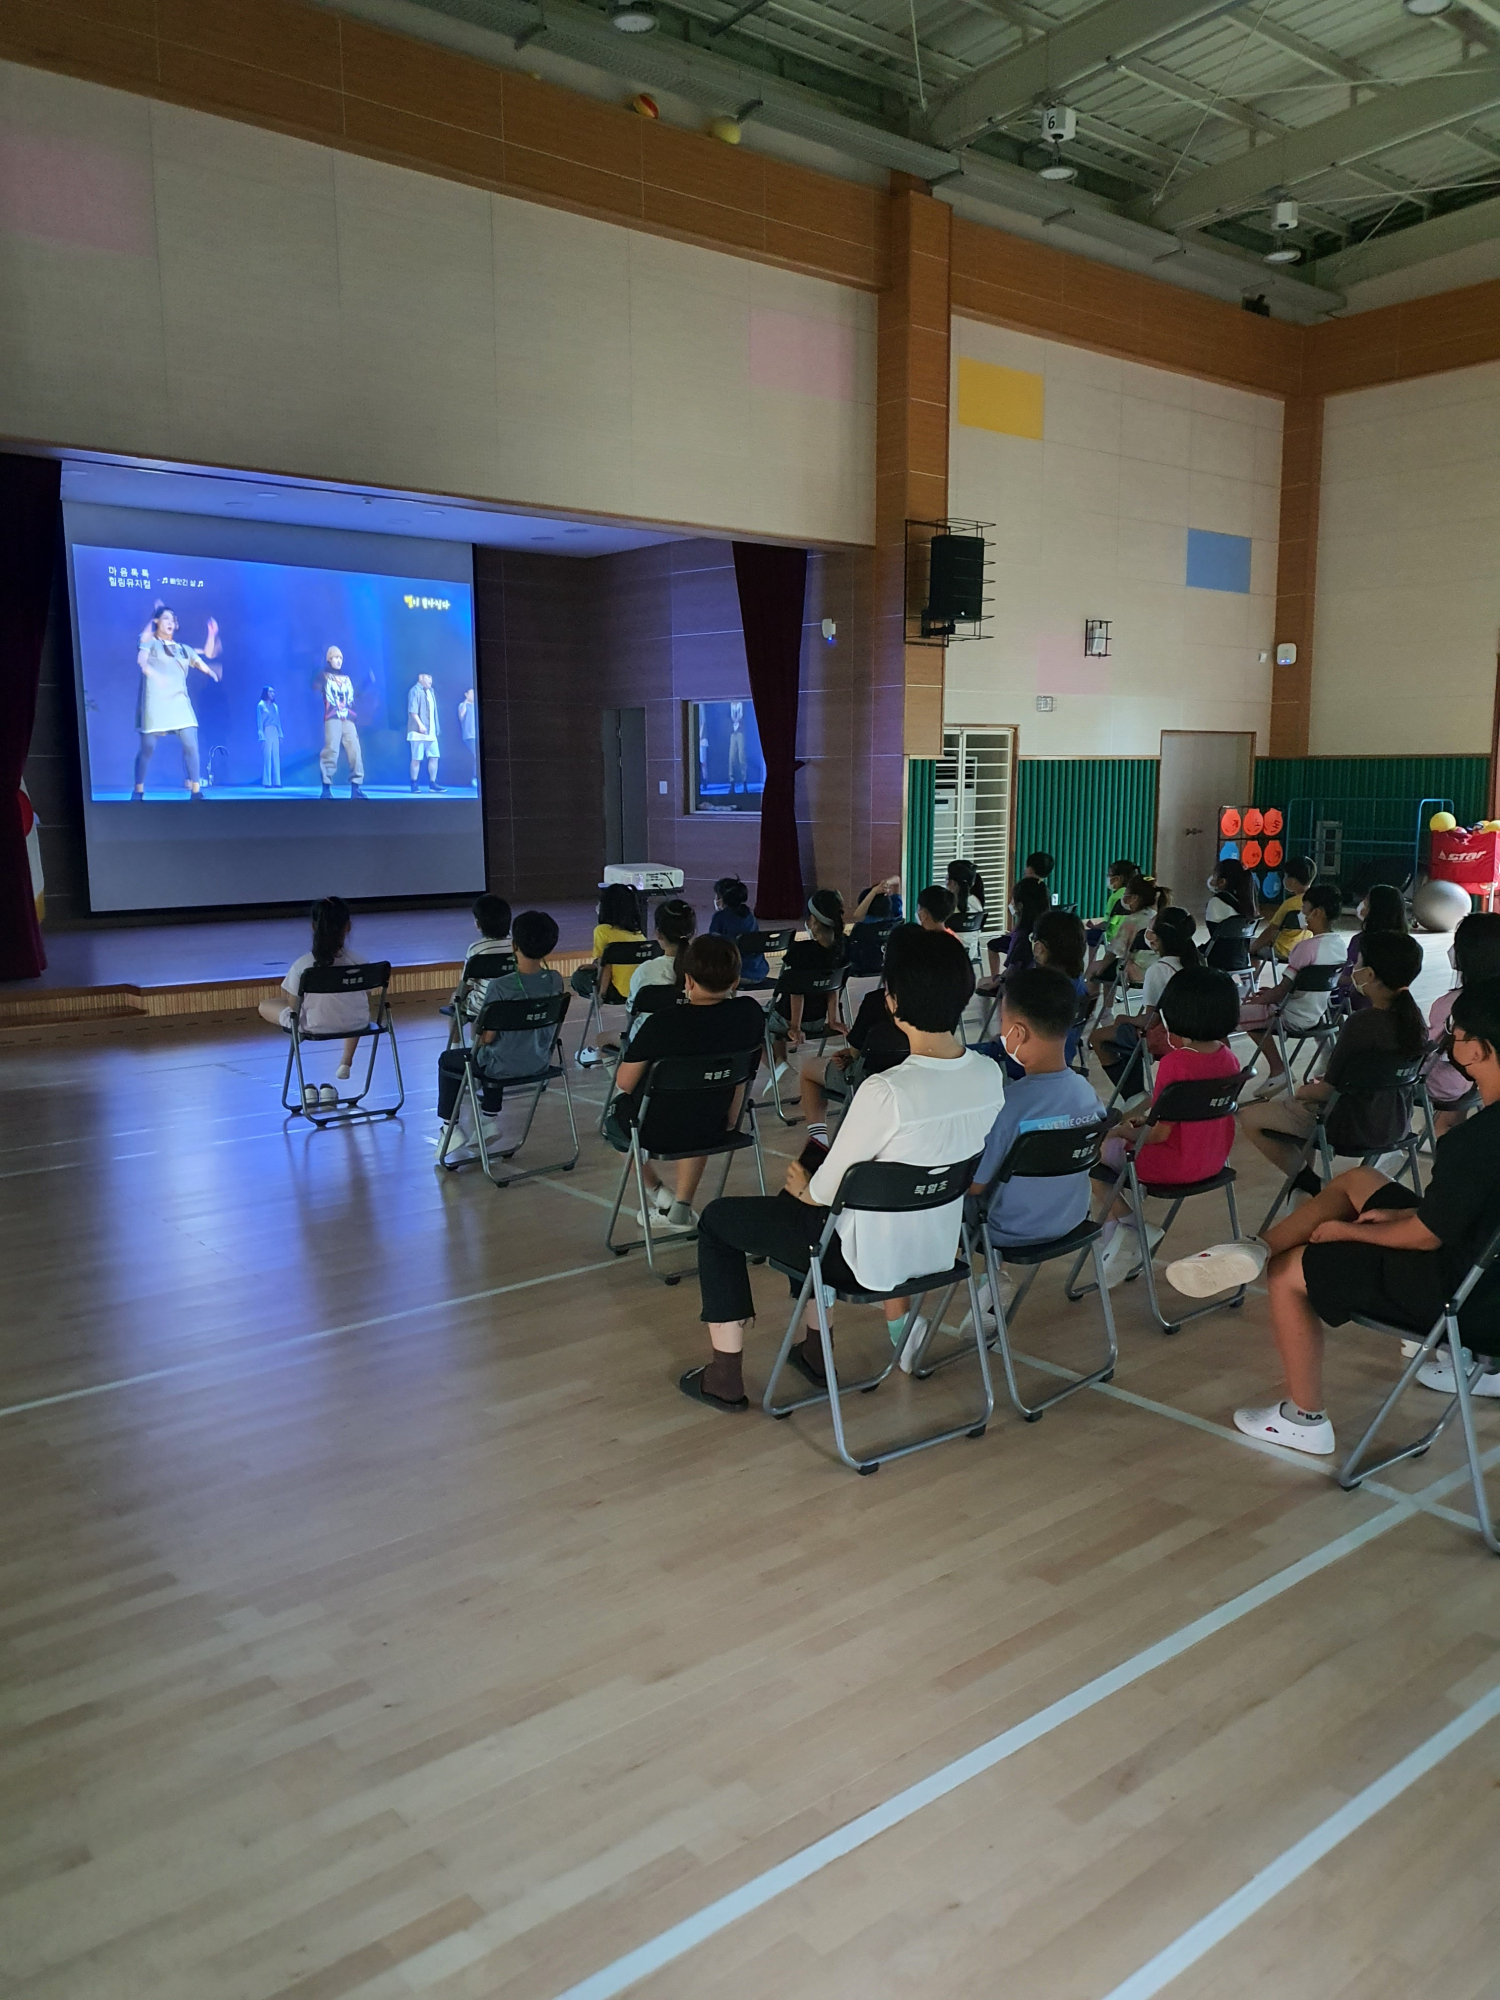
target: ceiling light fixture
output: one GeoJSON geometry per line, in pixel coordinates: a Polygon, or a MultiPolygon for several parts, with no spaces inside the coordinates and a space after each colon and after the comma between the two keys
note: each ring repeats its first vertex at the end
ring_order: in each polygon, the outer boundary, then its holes
{"type": "Polygon", "coordinates": [[[1061,159],[1060,155],[1054,148],[1052,160],[1039,170],[1039,177],[1050,182],[1070,182],[1077,178],[1077,169],[1061,159]]]}
{"type": "Polygon", "coordinates": [[[1273,265],[1288,265],[1301,262],[1302,252],[1294,247],[1286,246],[1265,253],[1263,261],[1273,265]]]}
{"type": "Polygon", "coordinates": [[[1449,11],[1453,0],[1403,0],[1404,9],[1408,14],[1418,18],[1429,18],[1441,15],[1449,11]]]}
{"type": "Polygon", "coordinates": [[[624,4],[618,5],[610,15],[611,25],[618,31],[629,34],[640,34],[654,31],[658,24],[651,0],[624,0],[624,4]]]}

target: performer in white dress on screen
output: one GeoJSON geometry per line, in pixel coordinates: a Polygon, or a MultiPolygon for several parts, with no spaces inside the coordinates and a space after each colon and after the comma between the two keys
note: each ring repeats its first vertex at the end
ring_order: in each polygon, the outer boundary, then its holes
{"type": "Polygon", "coordinates": [[[426,760],[428,788],[435,793],[442,789],[437,783],[439,752],[438,734],[439,728],[438,708],[431,674],[421,673],[408,692],[407,703],[408,726],[407,733],[410,762],[410,789],[417,793],[422,762],[426,760]]]}
{"type": "Polygon", "coordinates": [[[198,739],[198,719],[188,692],[188,674],[198,670],[217,682],[222,679],[222,667],[215,663],[220,648],[218,621],[208,618],[206,641],[201,651],[176,641],[178,623],[175,612],[159,603],[140,635],[138,649],[139,683],[136,714],[139,745],[134,768],[133,801],[144,798],[146,772],[161,736],[176,735],[182,750],[185,783],[191,800],[202,799],[198,739]]]}
{"type": "Polygon", "coordinates": [[[744,725],[744,703],[733,700],[729,705],[730,733],[728,741],[727,772],[730,793],[748,788],[747,740],[744,725]]]}
{"type": "Polygon", "coordinates": [[[262,776],[261,783],[264,788],[281,788],[280,756],[281,724],[274,688],[267,686],[262,689],[261,697],[257,707],[257,735],[262,748],[262,776]]]}
{"type": "Polygon", "coordinates": [[[355,691],[353,681],[345,671],[343,654],[337,645],[327,648],[324,668],[315,683],[322,695],[324,703],[324,740],[319,759],[322,782],[321,798],[332,798],[332,782],[336,773],[341,747],[348,761],[352,799],[363,798],[364,767],[355,711],[355,691]]]}
{"type": "Polygon", "coordinates": [[[458,706],[461,736],[471,758],[471,784],[477,789],[478,781],[477,707],[474,688],[470,687],[458,706]]]}

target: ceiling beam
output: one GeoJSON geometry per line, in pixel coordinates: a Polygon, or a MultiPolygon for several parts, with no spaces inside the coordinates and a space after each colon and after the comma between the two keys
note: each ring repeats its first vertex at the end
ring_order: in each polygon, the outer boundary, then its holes
{"type": "Polygon", "coordinates": [[[1136,53],[1184,29],[1240,5],[1240,0],[1105,0],[1103,4],[983,68],[947,96],[930,123],[933,142],[944,145],[960,144],[1037,100],[1058,93],[1122,57],[1136,53]]]}
{"type": "Polygon", "coordinates": [[[1254,208],[1324,171],[1353,164],[1388,148],[1474,116],[1500,104],[1500,64],[1474,62],[1461,73],[1418,80],[1390,90],[1313,125],[1293,130],[1244,154],[1177,180],[1162,196],[1144,202],[1136,212],[1162,229],[1193,227],[1254,208]]]}
{"type": "Polygon", "coordinates": [[[1316,284],[1340,290],[1481,243],[1500,240],[1500,198],[1491,198],[1391,233],[1374,237],[1316,261],[1308,270],[1316,284]]]}

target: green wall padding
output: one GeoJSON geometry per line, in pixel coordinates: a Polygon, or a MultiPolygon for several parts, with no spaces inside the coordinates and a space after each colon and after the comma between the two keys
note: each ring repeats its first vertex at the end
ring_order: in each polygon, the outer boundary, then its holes
{"type": "Polygon", "coordinates": [[[907,815],[905,869],[906,909],[914,918],[916,896],[932,881],[935,807],[935,760],[909,759],[907,770],[907,815]]]}
{"type": "Polygon", "coordinates": [[[1360,862],[1388,856],[1413,854],[1418,835],[1419,809],[1422,799],[1449,799],[1460,823],[1467,825],[1488,815],[1489,757],[1428,755],[1407,757],[1256,759],[1253,803],[1279,806],[1288,813],[1285,843],[1289,852],[1311,848],[1315,824],[1321,820],[1339,822],[1343,828],[1343,874],[1348,875],[1360,862]]]}
{"type": "MultiPolygon", "coordinates": [[[[1017,768],[1016,830],[1013,851],[1018,874],[1028,853],[1043,848],[1057,858],[1052,880],[1054,900],[1076,903],[1082,916],[1099,915],[1107,899],[1106,869],[1113,858],[1129,857],[1148,870],[1153,863],[1158,789],[1158,761],[1153,758],[1116,758],[1046,759],[1020,758],[1017,768]]],[[[999,921],[998,898],[987,883],[989,907],[999,921]]]]}

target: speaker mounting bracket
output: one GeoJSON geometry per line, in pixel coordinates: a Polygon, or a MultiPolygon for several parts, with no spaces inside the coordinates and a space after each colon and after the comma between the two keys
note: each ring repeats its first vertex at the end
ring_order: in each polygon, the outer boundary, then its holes
{"type": "Polygon", "coordinates": [[[986,534],[995,524],[968,520],[908,520],[905,525],[905,642],[939,647],[988,636],[992,609],[993,554],[986,534]]]}

